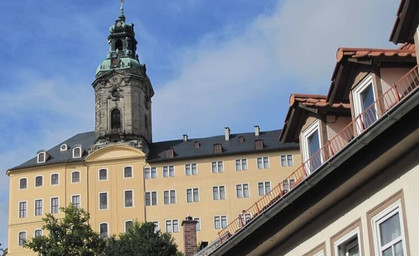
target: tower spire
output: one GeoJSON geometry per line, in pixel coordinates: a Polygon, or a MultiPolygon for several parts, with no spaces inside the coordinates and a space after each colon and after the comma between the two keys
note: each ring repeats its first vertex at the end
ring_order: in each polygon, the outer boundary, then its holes
{"type": "Polygon", "coordinates": [[[119,15],[120,20],[125,22],[124,6],[124,4],[125,0],[121,0],[120,11],[120,17],[119,15]]]}

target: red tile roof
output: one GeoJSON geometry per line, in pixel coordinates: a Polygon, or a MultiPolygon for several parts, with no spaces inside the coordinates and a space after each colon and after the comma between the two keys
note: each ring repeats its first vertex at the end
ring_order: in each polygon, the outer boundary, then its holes
{"type": "Polygon", "coordinates": [[[416,53],[414,47],[407,47],[406,45],[406,48],[398,49],[382,49],[360,48],[339,48],[336,55],[337,61],[338,62],[339,62],[346,56],[353,57],[351,58],[373,57],[394,57],[392,56],[405,57],[409,56],[412,57],[416,57],[416,53]]]}
{"type": "Polygon", "coordinates": [[[320,107],[337,108],[350,109],[350,104],[348,103],[341,103],[343,102],[334,103],[330,104],[327,100],[326,101],[327,97],[326,95],[321,95],[301,94],[291,94],[290,101],[290,107],[297,103],[297,102],[302,104],[308,107],[320,107]]]}

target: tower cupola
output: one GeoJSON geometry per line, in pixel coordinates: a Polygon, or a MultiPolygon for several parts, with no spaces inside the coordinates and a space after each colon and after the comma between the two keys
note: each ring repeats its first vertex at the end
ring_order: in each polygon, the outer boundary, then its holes
{"type": "Polygon", "coordinates": [[[146,73],[145,65],[140,64],[137,52],[137,42],[135,38],[134,25],[126,22],[123,3],[121,2],[120,14],[118,18],[110,28],[108,37],[109,51],[106,58],[99,66],[96,72],[96,78],[92,85],[95,91],[95,107],[96,117],[95,119],[96,145],[104,145],[109,143],[122,142],[129,142],[136,145],[142,145],[145,149],[152,141],[151,118],[151,97],[155,94],[152,85],[146,73]]]}

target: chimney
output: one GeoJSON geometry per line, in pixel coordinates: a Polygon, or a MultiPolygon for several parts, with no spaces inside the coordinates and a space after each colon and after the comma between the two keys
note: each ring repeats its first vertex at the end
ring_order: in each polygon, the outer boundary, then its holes
{"type": "Polygon", "coordinates": [[[255,131],[255,135],[256,137],[260,135],[260,128],[257,124],[255,127],[254,125],[255,131]]]}
{"type": "Polygon", "coordinates": [[[183,136],[183,141],[186,142],[188,141],[188,136],[189,135],[185,134],[183,136]]]}
{"type": "Polygon", "coordinates": [[[193,219],[190,215],[183,220],[181,225],[183,226],[184,238],[184,255],[187,256],[191,256],[197,253],[197,234],[196,227],[197,221],[193,220],[193,219]]]}
{"type": "Polygon", "coordinates": [[[229,127],[225,127],[225,141],[229,141],[230,137],[230,128],[229,127]]]}

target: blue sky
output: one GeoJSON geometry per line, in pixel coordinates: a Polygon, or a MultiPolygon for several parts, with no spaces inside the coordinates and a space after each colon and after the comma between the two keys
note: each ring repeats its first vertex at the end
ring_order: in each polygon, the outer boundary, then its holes
{"type": "MultiPolygon", "coordinates": [[[[289,95],[293,92],[320,94],[327,93],[338,47],[395,47],[388,39],[395,17],[399,1],[389,0],[211,0],[190,0],[152,1],[127,0],[124,7],[128,22],[135,24],[140,62],[147,64],[147,71],[155,90],[153,100],[153,141],[180,139],[185,132],[192,138],[223,134],[223,127],[230,126],[232,133],[253,131],[253,125],[260,125],[262,130],[281,129],[287,111],[289,95]]],[[[0,4],[0,96],[2,100],[0,111],[0,133],[3,137],[0,146],[0,243],[7,244],[8,193],[8,178],[5,171],[35,156],[38,150],[51,148],[75,134],[94,130],[94,97],[91,85],[97,67],[106,56],[108,29],[119,15],[119,1],[85,0],[60,1],[52,0],[35,1],[31,0],[9,1],[2,0],[0,4]]]]}

